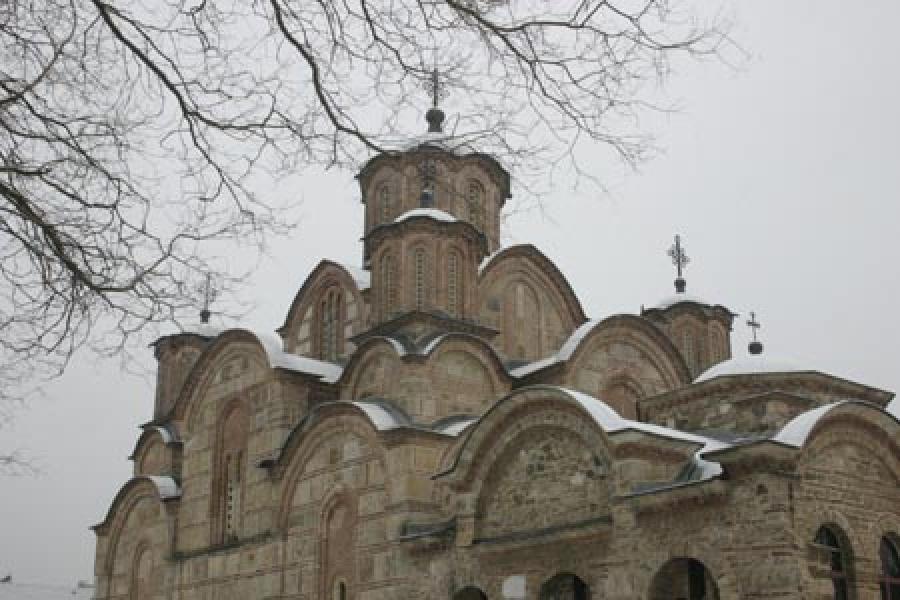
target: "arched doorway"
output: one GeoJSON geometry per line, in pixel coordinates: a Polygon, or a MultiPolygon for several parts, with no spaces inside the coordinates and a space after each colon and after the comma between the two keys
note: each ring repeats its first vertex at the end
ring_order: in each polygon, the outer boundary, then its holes
{"type": "Polygon", "coordinates": [[[649,596],[649,600],[719,600],[720,597],[716,583],[710,572],[701,561],[691,558],[675,558],[664,564],[654,577],[652,582],[649,596]]]}
{"type": "Polygon", "coordinates": [[[468,586],[456,592],[453,596],[453,600],[487,600],[487,596],[478,588],[473,586],[468,586]]]}
{"type": "Polygon", "coordinates": [[[541,587],[539,596],[540,600],[590,600],[590,590],[588,585],[578,576],[570,573],[561,573],[554,576],[543,583],[541,587]]]}

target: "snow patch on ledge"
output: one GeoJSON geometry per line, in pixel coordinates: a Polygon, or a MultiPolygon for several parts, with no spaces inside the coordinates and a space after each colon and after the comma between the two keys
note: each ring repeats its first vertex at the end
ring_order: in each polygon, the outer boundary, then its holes
{"type": "Polygon", "coordinates": [[[779,442],[798,448],[803,446],[809,434],[821,418],[831,410],[845,403],[841,401],[818,407],[800,414],[795,417],[784,426],[773,438],[773,440],[779,442]]]}
{"type": "Polygon", "coordinates": [[[155,486],[161,499],[165,500],[167,499],[176,498],[181,496],[181,490],[173,478],[167,476],[141,475],[140,477],[151,481],[155,486]]]}
{"type": "Polygon", "coordinates": [[[885,408],[886,412],[891,415],[898,420],[900,420],[900,398],[894,398],[885,408]]]}
{"type": "Polygon", "coordinates": [[[397,428],[407,424],[399,419],[382,405],[372,402],[358,401],[350,402],[363,411],[378,431],[383,431],[397,428]]]}
{"type": "Polygon", "coordinates": [[[444,222],[456,222],[458,219],[452,215],[440,209],[428,208],[418,208],[406,212],[397,217],[394,222],[397,223],[416,217],[425,217],[444,222]]]}

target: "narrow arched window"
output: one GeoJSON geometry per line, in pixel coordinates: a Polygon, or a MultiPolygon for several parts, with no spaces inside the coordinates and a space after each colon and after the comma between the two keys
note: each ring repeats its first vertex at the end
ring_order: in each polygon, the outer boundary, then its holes
{"type": "Polygon", "coordinates": [[[394,213],[393,196],[391,188],[388,183],[383,183],[378,189],[377,197],[378,201],[380,220],[383,224],[389,222],[394,213]]]}
{"type": "Polygon", "coordinates": [[[466,195],[466,201],[469,220],[476,228],[483,229],[484,225],[484,209],[485,211],[484,200],[485,196],[484,189],[480,182],[471,179],[467,184],[466,195]]]}
{"type": "Polygon", "coordinates": [[[213,494],[215,503],[213,507],[215,516],[213,538],[218,544],[237,539],[240,535],[244,484],[246,477],[246,452],[249,433],[249,418],[245,409],[241,404],[237,404],[226,413],[218,428],[216,472],[214,482],[213,494]]]}
{"type": "Polygon", "coordinates": [[[900,600],[900,553],[894,540],[887,536],[881,538],[879,553],[881,566],[880,573],[880,582],[881,596],[882,600],[900,600]]]}
{"type": "Polygon", "coordinates": [[[833,600],[848,600],[848,561],[847,552],[838,535],[831,527],[823,526],[817,531],[814,541],[826,555],[825,560],[826,574],[831,580],[833,587],[833,600]]]}
{"type": "Polygon", "coordinates": [[[461,284],[459,268],[460,268],[460,260],[457,252],[451,251],[447,259],[447,305],[449,314],[453,316],[459,316],[460,310],[460,304],[459,300],[461,292],[461,284]]]}
{"type": "Polygon", "coordinates": [[[319,330],[318,342],[320,359],[333,361],[340,355],[343,325],[342,321],[343,311],[343,296],[339,288],[332,288],[327,291],[320,301],[318,326],[319,330]]]}
{"type": "Polygon", "coordinates": [[[696,372],[698,366],[696,362],[696,356],[694,350],[694,342],[693,337],[690,331],[685,330],[682,334],[682,350],[685,361],[692,372],[696,372]]]}
{"type": "Polygon", "coordinates": [[[387,254],[382,257],[381,262],[380,274],[381,278],[381,292],[382,314],[383,318],[389,318],[396,307],[396,286],[395,263],[392,255],[387,254]]]}
{"type": "Polygon", "coordinates": [[[425,251],[420,248],[414,251],[413,260],[414,292],[414,303],[416,310],[424,310],[426,302],[426,279],[427,275],[425,251]]]}

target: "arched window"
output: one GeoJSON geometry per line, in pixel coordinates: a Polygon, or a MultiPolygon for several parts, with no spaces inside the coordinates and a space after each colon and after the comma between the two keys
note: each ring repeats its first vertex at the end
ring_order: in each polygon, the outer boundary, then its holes
{"type": "Polygon", "coordinates": [[[698,366],[696,362],[696,356],[694,350],[693,336],[689,330],[684,330],[682,333],[682,348],[683,356],[691,372],[696,373],[698,366]]]}
{"type": "Polygon", "coordinates": [[[451,251],[447,259],[447,306],[449,314],[453,316],[459,316],[460,310],[460,297],[462,290],[460,271],[460,260],[457,252],[451,251]]]}
{"type": "Polygon", "coordinates": [[[453,600],[487,600],[487,596],[478,588],[473,586],[468,586],[456,592],[453,596],[453,600]]]}
{"type": "Polygon", "coordinates": [[[426,303],[426,279],[427,275],[426,258],[424,249],[420,248],[415,250],[413,255],[414,299],[414,305],[416,310],[424,310],[426,303]]]}
{"type": "Polygon", "coordinates": [[[386,319],[390,317],[396,307],[396,268],[393,256],[389,254],[385,254],[381,260],[380,277],[381,275],[381,291],[382,317],[386,319]]]}
{"type": "Polygon", "coordinates": [[[236,403],[225,413],[218,429],[217,452],[218,457],[213,489],[214,511],[214,525],[213,538],[216,543],[224,543],[239,538],[241,521],[244,484],[246,478],[247,446],[249,431],[249,418],[243,404],[236,403]]]}
{"type": "Polygon", "coordinates": [[[651,583],[650,592],[648,596],[649,600],[670,600],[674,599],[695,600],[718,600],[720,596],[716,582],[712,575],[702,562],[692,558],[674,558],[667,562],[655,575],[651,583]]]}
{"type": "Polygon", "coordinates": [[[377,193],[380,222],[385,223],[389,222],[394,213],[393,196],[391,188],[387,182],[380,185],[377,193]]]}
{"type": "Polygon", "coordinates": [[[483,186],[476,180],[469,180],[467,184],[466,195],[466,201],[469,220],[476,228],[483,229],[484,225],[484,212],[485,208],[484,201],[485,195],[483,186]]]}
{"type": "Polygon", "coordinates": [[[348,600],[347,590],[347,586],[345,582],[341,580],[338,580],[335,585],[333,593],[333,600],[348,600]]]}
{"type": "Polygon", "coordinates": [[[321,299],[319,309],[319,327],[318,354],[320,359],[332,361],[336,360],[342,350],[341,346],[343,330],[343,295],[339,288],[334,287],[328,290],[321,299]]]}
{"type": "Polygon", "coordinates": [[[882,600],[900,600],[900,553],[894,540],[887,536],[881,538],[879,553],[881,566],[880,571],[880,582],[881,596],[882,600]]]}
{"type": "Polygon", "coordinates": [[[153,594],[153,565],[152,554],[146,545],[141,545],[136,554],[134,562],[132,566],[131,590],[129,596],[129,600],[149,600],[153,594]]]}
{"type": "Polygon", "coordinates": [[[824,561],[827,570],[826,574],[831,580],[833,586],[834,600],[847,600],[849,587],[848,582],[848,559],[847,552],[837,532],[832,527],[821,526],[814,537],[814,543],[818,545],[825,554],[824,561]]]}
{"type": "Polygon", "coordinates": [[[581,578],[576,575],[568,573],[558,574],[543,583],[540,589],[539,596],[539,600],[591,600],[590,591],[589,587],[581,578]]]}

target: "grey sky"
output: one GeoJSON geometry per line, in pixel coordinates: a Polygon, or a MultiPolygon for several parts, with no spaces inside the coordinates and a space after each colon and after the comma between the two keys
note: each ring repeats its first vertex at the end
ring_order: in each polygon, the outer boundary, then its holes
{"type": "MultiPolygon", "coordinates": [[[[756,310],[767,351],[809,366],[890,390],[900,389],[897,346],[900,324],[893,311],[900,297],[898,224],[900,220],[900,63],[895,28],[900,21],[900,4],[894,0],[868,0],[856,4],[837,0],[732,0],[737,37],[753,56],[737,73],[714,63],[682,66],[669,83],[668,97],[682,100],[683,112],[653,125],[666,154],[645,165],[641,173],[623,175],[620,167],[581,157],[611,188],[607,196],[586,189],[573,194],[566,182],[558,182],[544,206],[547,217],[534,210],[514,214],[507,223],[505,243],[532,242],[545,251],[569,279],[591,317],[634,311],[672,293],[673,270],[665,253],[675,232],[682,233],[692,261],[687,270],[688,291],[740,313],[732,340],[735,355],[746,352],[746,312],[756,310]]],[[[153,386],[147,381],[119,374],[118,364],[81,357],[63,379],[47,387],[48,398],[35,400],[13,428],[0,430],[4,446],[22,447],[41,457],[42,476],[0,479],[0,575],[10,571],[17,580],[67,584],[92,576],[94,537],[87,527],[101,520],[117,490],[132,473],[128,457],[138,436],[136,426],[151,417],[153,386]]],[[[322,256],[357,265],[362,216],[352,172],[286,179],[271,193],[302,198],[300,227],[290,239],[272,241],[269,258],[259,266],[251,285],[258,307],[247,320],[252,327],[271,331],[279,325],[304,277],[322,256]]],[[[444,109],[453,112],[452,97],[444,109]]]]}

